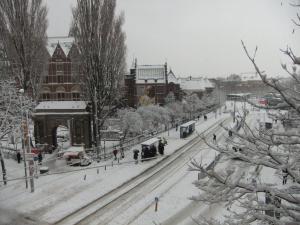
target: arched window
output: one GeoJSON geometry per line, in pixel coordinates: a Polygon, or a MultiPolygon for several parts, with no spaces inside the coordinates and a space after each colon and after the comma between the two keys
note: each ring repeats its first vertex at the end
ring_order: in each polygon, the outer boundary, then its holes
{"type": "Polygon", "coordinates": [[[47,101],[51,100],[50,97],[50,91],[51,93],[50,88],[46,87],[41,90],[42,99],[43,101],[47,101]]]}
{"type": "Polygon", "coordinates": [[[80,99],[80,94],[81,90],[80,92],[80,86],[78,85],[74,85],[76,86],[73,86],[71,90],[72,94],[72,100],[75,101],[79,101],[80,99]]]}
{"type": "Polygon", "coordinates": [[[57,98],[58,101],[62,101],[65,100],[65,96],[66,98],[65,93],[66,92],[64,87],[60,86],[61,87],[56,88],[57,98]]]}

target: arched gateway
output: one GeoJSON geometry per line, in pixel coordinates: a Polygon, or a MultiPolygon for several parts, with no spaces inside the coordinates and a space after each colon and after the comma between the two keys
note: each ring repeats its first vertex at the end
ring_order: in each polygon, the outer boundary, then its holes
{"type": "Polygon", "coordinates": [[[70,141],[71,145],[83,145],[87,148],[91,148],[91,114],[86,110],[87,104],[83,101],[46,101],[44,102],[40,102],[38,106],[35,108],[35,112],[33,113],[34,127],[34,134],[36,142],[40,144],[45,144],[57,146],[57,142],[56,133],[57,127],[61,125],[69,128],[70,134],[70,141]]]}

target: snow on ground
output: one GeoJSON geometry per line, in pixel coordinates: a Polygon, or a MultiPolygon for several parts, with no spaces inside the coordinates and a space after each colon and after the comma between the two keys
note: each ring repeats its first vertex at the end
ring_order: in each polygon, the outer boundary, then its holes
{"type": "MultiPolygon", "coordinates": [[[[135,225],[144,224],[144,225],[157,224],[169,225],[176,224],[195,224],[192,218],[198,218],[199,214],[207,218],[222,219],[222,216],[228,214],[228,212],[224,204],[220,204],[208,206],[203,203],[189,200],[191,197],[197,195],[200,191],[191,183],[197,179],[198,173],[196,172],[188,172],[188,164],[179,172],[167,181],[165,185],[152,192],[147,194],[145,198],[135,205],[129,210],[125,211],[120,217],[109,224],[131,224],[135,225]],[[155,203],[154,198],[159,196],[158,212],[155,211],[155,203]],[[128,221],[128,219],[133,217],[140,211],[141,211],[138,216],[128,221]]],[[[194,157],[197,161],[201,161],[203,165],[207,165],[214,160],[217,153],[213,150],[202,145],[199,149],[203,149],[194,157]]],[[[217,143],[221,145],[225,144],[226,134],[223,129],[216,134],[219,138],[217,143]]],[[[238,163],[236,162],[232,162],[226,159],[219,163],[217,167],[223,169],[238,163]]],[[[256,114],[251,116],[247,123],[254,123],[257,116],[256,114]]]]}
{"type": "MultiPolygon", "coordinates": [[[[115,160],[112,168],[112,161],[102,161],[99,163],[93,163],[89,168],[93,166],[103,166],[99,168],[99,175],[96,168],[88,170],[76,171],[69,173],[41,176],[35,180],[35,192],[30,194],[30,189],[25,189],[25,180],[9,181],[7,186],[0,186],[0,208],[5,208],[14,212],[16,218],[20,213],[42,221],[42,222],[52,223],[73,211],[79,208],[110,191],[150,167],[156,164],[163,157],[153,160],[135,165],[132,159],[132,151],[127,151],[124,160],[121,160],[122,164],[118,165],[115,160]],[[105,171],[104,165],[107,165],[105,171]]],[[[179,132],[175,132],[175,130],[171,130],[168,137],[167,132],[160,135],[165,137],[168,141],[165,151],[166,155],[170,154],[196,136],[196,133],[185,139],[179,139],[179,132]]],[[[24,169],[22,165],[11,159],[7,159],[6,164],[8,172],[8,179],[18,177],[22,177],[24,169]]],[[[208,120],[204,122],[202,119],[197,123],[197,132],[203,132],[210,126],[216,122],[229,116],[229,114],[218,115],[216,120],[214,114],[210,114],[208,120]]],[[[52,170],[49,172],[55,172],[69,170],[84,169],[82,168],[65,166],[64,161],[60,160],[53,160],[52,170]]],[[[3,223],[1,216],[0,218],[0,224],[3,223]]]]}
{"type": "MultiPolygon", "coordinates": [[[[94,162],[89,168],[96,166],[103,166],[98,169],[94,168],[89,170],[75,171],[71,173],[42,176],[35,180],[35,192],[33,193],[25,189],[25,180],[10,181],[7,186],[0,186],[0,220],[0,224],[4,223],[1,213],[5,211],[1,209],[5,207],[6,211],[13,212],[14,217],[4,218],[7,220],[13,221],[18,215],[41,220],[39,224],[45,222],[52,223],[73,211],[101,196],[154,165],[162,158],[138,164],[134,164],[132,151],[125,152],[125,159],[121,160],[119,166],[115,160],[113,168],[111,160],[98,163],[94,162]],[[106,170],[103,168],[106,164],[106,170]]],[[[151,218],[156,221],[165,221],[166,224],[171,224],[169,219],[178,212],[188,211],[191,209],[196,209],[195,205],[200,204],[191,202],[188,198],[195,194],[198,190],[191,184],[196,178],[198,174],[183,170],[180,174],[173,177],[163,186],[164,190],[155,192],[148,196],[143,204],[153,202],[154,197],[159,197],[159,208],[158,212],[154,213],[153,204],[143,212],[143,216],[136,221],[148,221],[152,224],[151,218]],[[189,188],[186,187],[188,183],[189,188]]],[[[158,136],[163,136],[168,140],[168,144],[165,149],[165,155],[171,154],[177,149],[198,135],[196,133],[185,139],[179,139],[179,133],[174,130],[169,131],[169,137],[166,131],[158,136]]],[[[199,134],[204,131],[215,122],[230,116],[228,113],[222,115],[210,113],[206,122],[201,119],[197,122],[196,129],[199,134]]],[[[14,160],[8,159],[5,161],[8,172],[8,178],[22,177],[24,173],[23,164],[17,164],[14,160]]],[[[66,166],[64,160],[47,159],[52,162],[50,173],[57,172],[84,169],[80,167],[72,167],[66,166]]],[[[204,149],[202,157],[202,160],[211,160],[215,157],[215,153],[204,149]]],[[[233,104],[227,104],[228,109],[233,108],[233,104]]],[[[243,104],[237,103],[237,109],[243,104]]],[[[140,146],[136,146],[131,149],[140,148],[140,146]]]]}

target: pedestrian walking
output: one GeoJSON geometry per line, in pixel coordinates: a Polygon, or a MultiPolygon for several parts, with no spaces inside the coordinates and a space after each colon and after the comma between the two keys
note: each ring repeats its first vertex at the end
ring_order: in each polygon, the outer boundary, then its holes
{"type": "Polygon", "coordinates": [[[41,163],[43,158],[42,155],[41,151],[39,151],[38,156],[38,161],[40,165],[41,163]]]}
{"type": "Polygon", "coordinates": [[[176,122],[175,128],[176,126],[176,132],[178,129],[178,124],[176,122]]]}
{"type": "Polygon", "coordinates": [[[216,143],[216,134],[213,134],[213,143],[216,143]]]}
{"type": "Polygon", "coordinates": [[[134,152],[133,157],[136,162],[135,162],[137,165],[138,161],[139,150],[135,150],[134,149],[133,154],[134,152]]]}
{"type": "Polygon", "coordinates": [[[159,143],[158,148],[160,154],[163,155],[164,155],[164,145],[160,139],[159,143]]]}
{"type": "Polygon", "coordinates": [[[120,150],[121,157],[122,159],[125,158],[124,149],[122,146],[120,150]]]}
{"type": "Polygon", "coordinates": [[[284,186],[287,182],[287,180],[288,174],[287,169],[283,169],[285,170],[282,170],[283,178],[283,184],[284,186]]]}
{"type": "Polygon", "coordinates": [[[228,133],[230,138],[231,136],[232,138],[232,131],[230,129],[228,133]]]}
{"type": "Polygon", "coordinates": [[[115,149],[113,151],[114,158],[115,156],[114,160],[117,160],[117,155],[118,151],[119,150],[115,149]]]}
{"type": "Polygon", "coordinates": [[[17,153],[17,160],[20,165],[21,159],[21,155],[19,151],[17,153]]]}
{"type": "Polygon", "coordinates": [[[204,120],[206,121],[207,120],[207,116],[205,114],[204,116],[204,120]]]}

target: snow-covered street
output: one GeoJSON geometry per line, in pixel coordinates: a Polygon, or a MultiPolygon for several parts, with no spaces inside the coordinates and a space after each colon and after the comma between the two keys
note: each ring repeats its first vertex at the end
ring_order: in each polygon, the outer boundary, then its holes
{"type": "MultiPolygon", "coordinates": [[[[6,186],[1,187],[1,203],[5,203],[5,208],[15,210],[14,217],[19,214],[23,214],[32,219],[49,223],[53,223],[63,217],[105,194],[117,187],[131,178],[136,176],[148,168],[153,166],[164,158],[141,163],[135,165],[132,159],[132,152],[128,152],[124,160],[118,165],[111,166],[111,162],[100,162],[99,175],[96,168],[87,170],[77,171],[73,173],[50,175],[42,176],[35,180],[36,191],[32,193],[25,189],[23,180],[12,181],[6,186]],[[104,169],[104,165],[107,165],[106,170],[104,169]],[[86,180],[83,179],[86,174],[86,180]]],[[[179,139],[178,134],[174,130],[168,135],[164,134],[169,143],[165,150],[166,156],[170,155],[177,149],[197,136],[196,132],[193,136],[186,139],[179,139]]],[[[202,118],[198,123],[197,130],[200,134],[213,124],[217,124],[222,120],[229,117],[229,114],[224,114],[216,120],[214,114],[211,114],[208,121],[203,122],[202,118]]],[[[8,173],[13,175],[13,170],[17,170],[20,178],[23,171],[21,165],[11,162],[11,167],[8,167],[8,173]]],[[[98,166],[98,163],[90,165],[89,167],[98,166]]]]}

